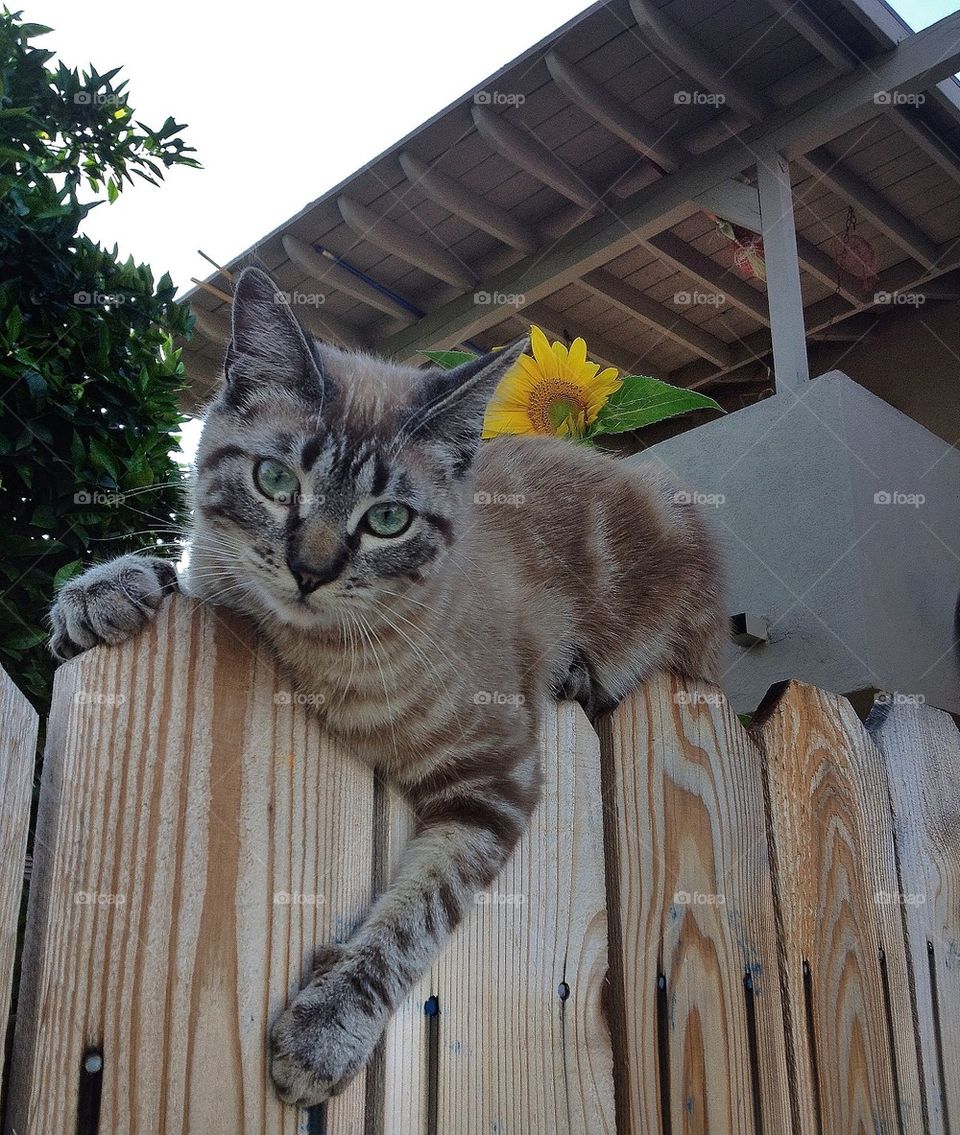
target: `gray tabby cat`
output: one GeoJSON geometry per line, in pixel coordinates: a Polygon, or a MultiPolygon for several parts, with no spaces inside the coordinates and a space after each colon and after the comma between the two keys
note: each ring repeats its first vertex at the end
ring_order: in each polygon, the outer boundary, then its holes
{"type": "MultiPolygon", "coordinates": [[[[395,879],[348,941],[320,950],[312,979],[272,1028],[272,1076],[283,1100],[306,1106],[338,1093],[370,1057],[388,1019],[481,891],[495,879],[526,826],[541,787],[537,735],[541,713],[550,696],[579,699],[591,714],[612,706],[656,668],[716,680],[726,625],[717,552],[700,511],[653,467],[629,467],[565,440],[515,437],[479,443],[485,404],[524,343],[445,372],[402,366],[310,341],[266,274],[250,268],[238,278],[223,389],[206,414],[195,474],[188,594],[253,615],[298,688],[318,695],[325,726],[405,793],[418,822],[395,879]]],[[[178,581],[169,563],[146,555],[128,555],[92,570],[63,588],[52,611],[52,650],[64,659],[100,643],[118,643],[143,628],[178,581]]]]}

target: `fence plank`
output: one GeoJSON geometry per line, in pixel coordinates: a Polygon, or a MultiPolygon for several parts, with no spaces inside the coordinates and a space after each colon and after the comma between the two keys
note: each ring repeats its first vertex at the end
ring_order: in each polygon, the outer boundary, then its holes
{"type": "Polygon", "coordinates": [[[768,857],[760,755],[717,690],[660,676],[635,693],[602,725],[606,790],[611,799],[608,851],[615,1031],[621,1135],[667,1131],[761,1133],[755,1118],[758,1108],[763,1132],[787,1133],[791,1125],[772,888],[768,857]]]}
{"type": "MultiPolygon", "coordinates": [[[[75,1131],[79,1087],[95,1092],[95,1077],[80,1076],[86,1050],[103,1048],[100,1131],[275,1135],[297,1131],[298,1113],[280,1103],[268,1084],[266,1026],[309,970],[314,943],[347,935],[368,906],[372,856],[372,777],[367,769],[337,751],[296,704],[267,653],[238,621],[178,598],[164,607],[155,629],[120,648],[94,651],[64,666],[58,674],[46,752],[24,966],[21,1021],[15,1040],[10,1122],[19,1135],[75,1131]]],[[[339,1135],[363,1135],[363,1080],[329,1106],[329,1129],[339,1135]]]]}
{"type": "Polygon", "coordinates": [[[599,753],[597,738],[578,706],[567,704],[550,711],[541,736],[546,776],[544,796],[520,845],[489,892],[458,929],[388,1035],[386,1132],[390,1135],[418,1135],[434,1101],[437,1135],[508,1135],[512,1132],[549,1132],[553,1135],[613,1135],[615,1128],[611,1043],[603,1004],[607,965],[599,753]],[[412,1100],[406,1068],[426,1059],[433,1087],[422,1076],[413,1083],[419,1094],[412,1100]],[[421,1007],[431,993],[439,998],[439,1017],[426,1018],[421,1007]],[[565,1001],[558,995],[562,981],[569,987],[565,1001]]]}
{"type": "Polygon", "coordinates": [[[910,950],[931,1135],[948,1135],[960,1132],[960,733],[948,713],[894,699],[883,721],[872,734],[884,756],[888,772],[894,818],[894,831],[900,870],[901,899],[910,950]]]}
{"type": "MultiPolygon", "coordinates": [[[[22,894],[39,719],[34,709],[5,672],[0,667],[0,1038],[5,1033],[11,1002],[11,990],[22,894]]],[[[3,1062],[0,1056],[0,1099],[3,1095],[3,1062]]]]}
{"type": "Polygon", "coordinates": [[[845,699],[792,681],[771,695],[756,719],[756,738],[765,752],[769,781],[771,835],[779,897],[785,986],[791,1008],[789,1025],[797,1075],[800,1135],[920,1134],[924,1125],[903,928],[899,907],[883,898],[899,891],[888,792],[882,757],[845,699]]]}

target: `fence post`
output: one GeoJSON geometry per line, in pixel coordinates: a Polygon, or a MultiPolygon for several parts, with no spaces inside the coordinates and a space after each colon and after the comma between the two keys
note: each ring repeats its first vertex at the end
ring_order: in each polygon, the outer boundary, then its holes
{"type": "MultiPolygon", "coordinates": [[[[0,668],[0,1026],[5,1036],[10,1009],[14,964],[24,873],[39,718],[27,700],[4,671],[0,668]]],[[[4,1062],[0,1054],[0,1101],[5,1097],[3,1080],[4,1062]]]]}
{"type": "MultiPolygon", "coordinates": [[[[296,1130],[297,1117],[270,1089],[266,1053],[267,1026],[309,971],[315,944],[347,936],[368,905],[372,865],[373,791],[370,771],[336,749],[298,704],[268,653],[239,620],[178,598],[165,605],[154,628],[120,648],[96,650],[60,667],[47,737],[10,1096],[10,1129],[21,1135],[74,1132],[80,1111],[87,1129],[109,1135],[138,1132],[269,1135],[296,1130]]],[[[363,1133],[363,1077],[328,1108],[330,1129],[352,1135],[363,1133]]]]}

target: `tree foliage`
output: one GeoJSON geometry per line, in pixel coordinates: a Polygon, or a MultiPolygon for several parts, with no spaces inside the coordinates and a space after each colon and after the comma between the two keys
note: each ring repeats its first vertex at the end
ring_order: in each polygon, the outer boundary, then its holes
{"type": "Polygon", "coordinates": [[[50,31],[5,10],[0,16],[0,520],[0,663],[42,710],[48,699],[53,666],[45,650],[45,615],[57,587],[94,561],[174,540],[182,511],[182,474],[170,456],[182,419],[177,408],[184,370],[174,338],[192,333],[192,315],[174,300],[175,288],[168,274],[155,281],[150,268],[102,247],[77,232],[90,208],[113,199],[137,178],[157,184],[171,165],[197,165],[181,136],[182,126],[170,118],[156,131],[135,119],[117,69],[102,74],[49,66],[53,53],[30,42],[50,31]]]}

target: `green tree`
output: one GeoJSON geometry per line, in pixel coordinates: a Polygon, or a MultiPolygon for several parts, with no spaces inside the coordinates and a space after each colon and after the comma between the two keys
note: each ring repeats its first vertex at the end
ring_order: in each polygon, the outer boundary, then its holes
{"type": "Polygon", "coordinates": [[[175,339],[192,333],[192,316],[174,300],[175,288],[168,274],[155,282],[149,266],[125,261],[77,232],[90,208],[113,199],[137,178],[156,184],[173,164],[197,166],[172,117],[155,130],[134,119],[124,81],[113,84],[119,68],[101,74],[47,66],[54,55],[29,41],[50,31],[6,10],[0,16],[0,524],[0,663],[42,711],[46,708],[54,666],[45,649],[45,615],[57,587],[93,561],[156,545],[158,535],[171,549],[182,517],[182,474],[170,456],[182,419],[177,409],[184,371],[175,339]]]}

